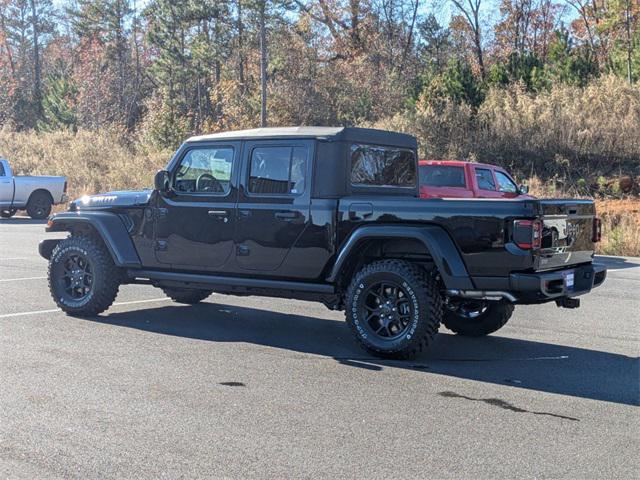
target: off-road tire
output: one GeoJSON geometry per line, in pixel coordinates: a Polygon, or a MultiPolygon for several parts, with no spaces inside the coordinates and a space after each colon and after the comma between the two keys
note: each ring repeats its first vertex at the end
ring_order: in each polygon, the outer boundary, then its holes
{"type": "Polygon", "coordinates": [[[465,318],[446,308],[444,310],[443,324],[447,328],[455,333],[464,336],[477,337],[489,335],[503,327],[511,317],[514,311],[514,305],[504,302],[488,302],[488,309],[478,317],[474,318],[465,318]]]}
{"type": "Polygon", "coordinates": [[[0,210],[0,218],[10,218],[18,211],[15,209],[4,209],[0,210]]]}
{"type": "Polygon", "coordinates": [[[435,278],[417,265],[402,260],[383,260],[366,265],[354,276],[346,294],[346,321],[362,348],[373,354],[384,358],[407,359],[413,358],[429,347],[436,335],[442,318],[442,301],[437,282],[435,278]],[[397,339],[383,339],[376,335],[362,316],[362,304],[366,301],[365,294],[377,282],[396,282],[407,291],[412,310],[411,316],[407,330],[397,339]]]}
{"type": "Polygon", "coordinates": [[[211,290],[207,290],[187,288],[162,288],[163,292],[176,303],[187,304],[196,304],[202,301],[211,295],[214,292],[211,290]]]}
{"type": "Polygon", "coordinates": [[[63,311],[72,316],[94,316],[108,309],[116,298],[123,275],[122,270],[115,266],[111,256],[100,239],[88,236],[74,235],[63,240],[54,248],[49,262],[48,275],[49,289],[55,302],[63,311]],[[91,262],[93,277],[91,290],[83,300],[75,301],[68,298],[65,292],[62,274],[64,270],[64,262],[69,255],[83,255],[91,262]]]}
{"type": "Polygon", "coordinates": [[[29,216],[33,219],[39,220],[46,219],[50,215],[52,208],[52,201],[50,195],[43,191],[36,191],[30,197],[26,209],[29,216]]]}

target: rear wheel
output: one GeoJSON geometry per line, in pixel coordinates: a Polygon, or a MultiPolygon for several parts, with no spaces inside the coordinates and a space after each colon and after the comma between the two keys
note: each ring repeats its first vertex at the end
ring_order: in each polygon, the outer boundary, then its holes
{"type": "Polygon", "coordinates": [[[49,286],[51,294],[58,307],[70,315],[85,316],[96,315],[108,309],[116,298],[123,272],[115,266],[111,257],[101,240],[92,237],[82,236],[72,236],[60,242],[54,249],[49,262],[49,286]]]}
{"type": "Polygon", "coordinates": [[[0,217],[3,218],[10,218],[18,211],[15,209],[3,209],[1,210],[0,211],[0,217]]]}
{"type": "Polygon", "coordinates": [[[513,314],[514,309],[514,305],[504,302],[490,302],[478,300],[454,299],[446,304],[443,323],[449,330],[461,335],[476,337],[488,335],[498,330],[504,326],[513,314]]]}
{"type": "Polygon", "coordinates": [[[214,292],[211,290],[206,290],[186,288],[162,288],[163,292],[174,301],[178,303],[189,304],[196,304],[210,296],[214,292]]]}
{"type": "Polygon", "coordinates": [[[32,194],[27,204],[27,208],[26,209],[29,216],[33,219],[45,219],[50,215],[52,208],[52,201],[50,196],[47,192],[41,191],[37,191],[32,194]]]}
{"type": "Polygon", "coordinates": [[[442,317],[442,304],[436,280],[421,268],[408,262],[397,260],[384,260],[367,265],[355,275],[346,295],[346,321],[362,347],[374,354],[382,357],[407,359],[414,357],[429,346],[436,335],[442,317]]]}

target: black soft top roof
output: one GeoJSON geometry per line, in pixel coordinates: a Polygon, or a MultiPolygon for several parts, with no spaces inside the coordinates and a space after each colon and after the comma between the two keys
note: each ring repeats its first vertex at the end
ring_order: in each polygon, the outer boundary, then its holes
{"type": "Polygon", "coordinates": [[[315,161],[323,166],[314,170],[313,193],[314,198],[338,198],[354,193],[363,194],[416,196],[418,191],[417,182],[414,188],[376,187],[355,187],[350,184],[351,170],[351,152],[353,144],[370,144],[412,150],[417,156],[417,139],[411,135],[383,130],[349,127],[323,127],[302,126],[292,127],[262,128],[232,131],[192,137],[187,140],[184,145],[202,142],[273,139],[308,139],[317,140],[315,161]]]}
{"type": "Polygon", "coordinates": [[[289,138],[312,138],[332,142],[339,142],[362,143],[394,146],[411,149],[417,149],[417,141],[412,135],[382,130],[351,127],[316,127],[302,126],[300,127],[286,127],[262,128],[232,131],[191,137],[186,142],[196,142],[222,140],[245,140],[289,138]]]}

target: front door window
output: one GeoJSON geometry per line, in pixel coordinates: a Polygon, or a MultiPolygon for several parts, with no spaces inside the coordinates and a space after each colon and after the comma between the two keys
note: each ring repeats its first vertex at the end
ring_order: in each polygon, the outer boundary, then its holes
{"type": "Polygon", "coordinates": [[[201,193],[217,195],[225,195],[229,194],[233,160],[233,149],[228,147],[220,148],[198,148],[188,151],[182,160],[175,174],[174,189],[179,193],[201,193]]]}
{"type": "Polygon", "coordinates": [[[505,174],[499,171],[495,171],[496,177],[498,183],[498,187],[499,191],[510,194],[518,194],[518,189],[515,183],[505,174]]]}

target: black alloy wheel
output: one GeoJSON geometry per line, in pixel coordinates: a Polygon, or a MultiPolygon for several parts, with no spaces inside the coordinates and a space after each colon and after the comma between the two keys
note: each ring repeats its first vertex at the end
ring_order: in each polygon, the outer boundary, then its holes
{"type": "Polygon", "coordinates": [[[371,333],[384,340],[394,340],[401,337],[408,331],[413,313],[413,308],[406,290],[396,282],[384,281],[370,285],[364,293],[365,300],[361,305],[361,311],[360,318],[365,318],[365,325],[371,333]]]}
{"type": "Polygon", "coordinates": [[[419,266],[403,260],[390,259],[378,261],[365,265],[352,277],[350,285],[345,294],[345,311],[347,323],[359,344],[370,353],[386,358],[406,359],[415,357],[430,346],[437,332],[442,316],[442,304],[439,285],[434,275],[419,266]]]}
{"type": "Polygon", "coordinates": [[[91,262],[86,256],[75,252],[70,254],[63,261],[63,271],[60,280],[63,284],[62,292],[66,295],[68,300],[75,301],[80,301],[86,298],[90,294],[93,287],[93,268],[91,262]]]}
{"type": "Polygon", "coordinates": [[[65,312],[71,315],[82,316],[90,316],[99,314],[108,308],[116,298],[120,284],[123,278],[123,271],[115,266],[112,258],[100,238],[78,235],[73,235],[61,241],[53,250],[49,263],[49,286],[52,297],[58,306],[65,312]]]}

